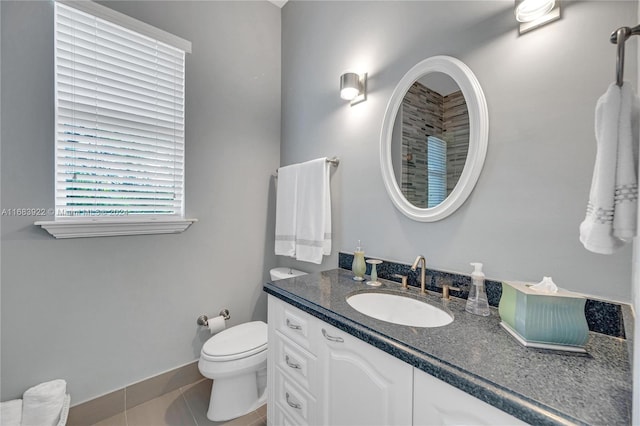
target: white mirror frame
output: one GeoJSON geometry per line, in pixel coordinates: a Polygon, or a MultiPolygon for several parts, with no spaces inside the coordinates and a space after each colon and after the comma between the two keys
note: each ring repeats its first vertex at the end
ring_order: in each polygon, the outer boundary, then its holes
{"type": "Polygon", "coordinates": [[[408,217],[416,221],[431,222],[440,220],[450,215],[460,207],[467,199],[476,184],[484,164],[488,143],[488,111],[483,91],[477,79],[469,67],[456,58],[441,55],[428,58],[417,64],[407,72],[397,85],[390,99],[386,109],[382,127],[380,143],[380,158],[382,175],[386,190],[395,206],[408,217]],[[454,189],[444,201],[437,206],[430,208],[419,208],[410,203],[403,194],[395,178],[392,162],[392,134],[396,117],[405,95],[413,83],[421,77],[431,72],[440,72],[448,75],[459,85],[468,106],[470,131],[468,153],[463,171],[454,189]]]}

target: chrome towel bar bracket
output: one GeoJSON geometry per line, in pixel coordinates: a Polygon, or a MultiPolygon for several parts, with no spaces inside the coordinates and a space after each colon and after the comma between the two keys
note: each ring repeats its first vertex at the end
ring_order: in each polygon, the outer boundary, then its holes
{"type": "Polygon", "coordinates": [[[624,80],[624,67],[625,47],[625,43],[629,37],[640,34],[640,25],[631,28],[629,27],[620,27],[611,34],[610,38],[610,42],[617,45],[616,75],[616,84],[620,87],[622,87],[624,80]]]}

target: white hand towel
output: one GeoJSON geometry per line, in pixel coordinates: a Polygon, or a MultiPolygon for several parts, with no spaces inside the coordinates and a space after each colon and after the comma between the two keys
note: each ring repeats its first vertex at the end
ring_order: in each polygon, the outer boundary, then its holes
{"type": "Polygon", "coordinates": [[[275,250],[275,255],[283,255],[291,257],[295,256],[296,217],[297,213],[297,184],[299,164],[292,165],[279,168],[278,173],[278,178],[276,202],[275,250]]]}
{"type": "Polygon", "coordinates": [[[325,216],[323,253],[323,255],[327,256],[331,254],[332,242],[332,238],[331,207],[330,184],[330,163],[326,162],[325,185],[325,216]]]}
{"type": "Polygon", "coordinates": [[[297,218],[296,229],[296,259],[313,263],[320,264],[324,254],[330,254],[331,246],[331,231],[330,227],[331,221],[329,173],[329,164],[326,158],[321,158],[300,164],[298,172],[297,218]]]}
{"type": "Polygon", "coordinates": [[[630,83],[625,83],[621,89],[621,101],[619,125],[615,192],[614,197],[614,207],[613,236],[625,242],[629,242],[636,234],[638,189],[637,180],[637,151],[638,137],[637,130],[638,100],[630,83]]]}
{"type": "Polygon", "coordinates": [[[22,426],[57,426],[66,396],[66,380],[58,379],[36,385],[23,393],[22,416],[22,426]]]}
{"type": "Polygon", "coordinates": [[[22,399],[16,399],[0,403],[0,425],[5,426],[21,426],[22,416],[22,399]]]}
{"type": "Polygon", "coordinates": [[[627,235],[635,234],[635,211],[637,199],[637,185],[635,176],[636,164],[633,145],[637,143],[637,138],[632,130],[637,121],[635,115],[637,101],[629,83],[624,83],[623,90],[613,83],[598,101],[596,108],[595,129],[597,144],[597,152],[586,216],[580,227],[580,240],[586,249],[599,254],[611,254],[625,244],[620,238],[631,238],[627,235]]]}

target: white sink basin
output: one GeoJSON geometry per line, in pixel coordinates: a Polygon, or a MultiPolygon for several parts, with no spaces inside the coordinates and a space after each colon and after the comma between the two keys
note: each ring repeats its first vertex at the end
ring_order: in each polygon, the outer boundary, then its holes
{"type": "Polygon", "coordinates": [[[438,327],[446,325],[453,321],[453,317],[448,313],[441,309],[421,301],[411,298],[399,295],[384,293],[364,292],[347,297],[346,302],[356,310],[368,316],[384,321],[396,324],[420,327],[438,327]]]}

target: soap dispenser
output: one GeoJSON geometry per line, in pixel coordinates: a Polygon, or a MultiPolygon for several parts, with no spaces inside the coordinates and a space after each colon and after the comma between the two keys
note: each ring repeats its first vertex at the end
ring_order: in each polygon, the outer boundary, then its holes
{"type": "Polygon", "coordinates": [[[360,240],[358,240],[358,245],[354,252],[354,256],[352,264],[352,270],[355,275],[353,279],[357,281],[364,281],[364,275],[366,271],[366,266],[364,256],[364,251],[361,245],[360,240]]]}
{"type": "Polygon", "coordinates": [[[470,313],[483,316],[489,316],[490,312],[485,287],[485,276],[482,270],[482,263],[470,263],[474,266],[474,270],[471,275],[471,285],[467,301],[465,310],[470,313]]]}

